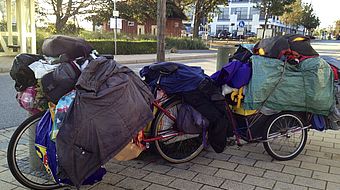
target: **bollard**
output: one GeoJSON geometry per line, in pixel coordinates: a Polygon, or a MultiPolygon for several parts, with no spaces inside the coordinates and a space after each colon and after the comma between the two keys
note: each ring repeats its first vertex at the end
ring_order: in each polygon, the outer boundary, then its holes
{"type": "Polygon", "coordinates": [[[220,70],[223,66],[229,62],[229,58],[235,51],[235,47],[231,46],[223,46],[218,48],[217,59],[216,70],[220,70]]]}

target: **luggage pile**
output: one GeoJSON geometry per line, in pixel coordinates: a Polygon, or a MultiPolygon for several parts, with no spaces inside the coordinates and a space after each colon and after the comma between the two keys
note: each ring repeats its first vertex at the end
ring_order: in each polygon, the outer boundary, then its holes
{"type": "Polygon", "coordinates": [[[35,144],[38,156],[42,161],[46,169],[54,178],[56,182],[70,184],[78,187],[83,184],[93,184],[101,180],[106,171],[102,166],[113,157],[119,160],[126,160],[136,158],[145,147],[138,140],[138,133],[154,118],[150,106],[154,98],[148,86],[130,69],[117,63],[111,58],[103,56],[98,56],[94,49],[84,39],[58,35],[45,39],[42,51],[44,55],[20,54],[15,59],[10,74],[15,82],[15,88],[18,92],[17,99],[21,107],[33,114],[45,111],[44,115],[36,127],[36,135],[35,144]]]}
{"type": "MultiPolygon", "coordinates": [[[[321,131],[327,129],[340,129],[336,124],[339,120],[338,113],[338,109],[339,101],[335,101],[338,78],[339,61],[335,59],[324,59],[314,50],[310,44],[310,39],[302,35],[285,35],[262,40],[254,45],[241,45],[227,64],[223,69],[210,76],[216,83],[223,88],[223,93],[228,95],[229,102],[233,105],[234,112],[241,116],[250,116],[256,113],[260,113],[268,116],[283,111],[291,111],[308,113],[312,113],[312,127],[321,131]]],[[[242,121],[237,120],[241,125],[245,125],[242,121]]],[[[259,126],[253,128],[261,128],[259,126]]]]}

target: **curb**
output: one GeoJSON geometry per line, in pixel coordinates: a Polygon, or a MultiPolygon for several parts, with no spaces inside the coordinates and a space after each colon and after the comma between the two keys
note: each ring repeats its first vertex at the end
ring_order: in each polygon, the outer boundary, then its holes
{"type": "Polygon", "coordinates": [[[11,69],[9,68],[0,68],[0,73],[9,73],[11,69]]]}
{"type": "MultiPolygon", "coordinates": [[[[195,56],[179,57],[171,57],[165,58],[165,61],[174,61],[189,60],[200,59],[213,58],[217,57],[217,54],[212,54],[210,55],[199,55],[195,56]]],[[[123,64],[132,64],[149,63],[153,63],[157,62],[156,58],[152,59],[145,59],[139,60],[121,61],[117,61],[118,63],[123,64]]]]}

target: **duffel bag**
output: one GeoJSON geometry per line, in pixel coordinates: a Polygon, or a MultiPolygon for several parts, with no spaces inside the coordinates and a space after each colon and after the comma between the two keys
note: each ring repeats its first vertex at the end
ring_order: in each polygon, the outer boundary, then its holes
{"type": "Polygon", "coordinates": [[[42,47],[42,51],[44,55],[52,57],[58,57],[61,55],[66,54],[68,58],[73,59],[80,57],[86,57],[90,54],[93,49],[93,47],[86,41],[82,38],[76,37],[72,37],[61,35],[54,35],[44,40],[42,47]]]}
{"type": "Polygon", "coordinates": [[[41,80],[43,92],[44,92],[47,99],[55,104],[57,104],[59,99],[69,92],[74,89],[76,83],[81,73],[77,66],[72,62],[68,63],[67,62],[63,63],[52,72],[49,73],[43,76],[42,80],[41,80]]]}
{"type": "Polygon", "coordinates": [[[24,91],[27,87],[34,86],[37,82],[34,73],[28,66],[34,62],[44,58],[42,55],[30,54],[23,53],[16,56],[14,59],[12,67],[10,71],[10,75],[11,77],[15,82],[15,89],[19,92],[20,92],[24,91]]]}

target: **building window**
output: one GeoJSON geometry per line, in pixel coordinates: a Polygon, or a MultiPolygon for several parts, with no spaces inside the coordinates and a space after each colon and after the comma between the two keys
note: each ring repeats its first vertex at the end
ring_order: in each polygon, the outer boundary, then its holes
{"type": "Polygon", "coordinates": [[[235,14],[239,15],[237,17],[238,20],[240,20],[248,19],[248,8],[246,7],[239,7],[237,8],[231,8],[231,14],[235,14]]]}
{"type": "Polygon", "coordinates": [[[133,27],[134,26],[134,22],[132,21],[128,21],[128,25],[129,27],[133,27]]]}
{"type": "Polygon", "coordinates": [[[229,18],[229,8],[221,8],[220,11],[221,11],[218,15],[218,20],[228,20],[229,18]]]}
{"type": "Polygon", "coordinates": [[[250,10],[250,15],[255,15],[256,14],[260,15],[260,10],[257,8],[255,8],[251,7],[250,10]]]}

